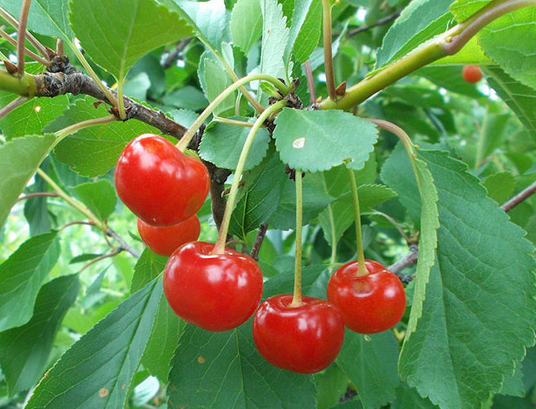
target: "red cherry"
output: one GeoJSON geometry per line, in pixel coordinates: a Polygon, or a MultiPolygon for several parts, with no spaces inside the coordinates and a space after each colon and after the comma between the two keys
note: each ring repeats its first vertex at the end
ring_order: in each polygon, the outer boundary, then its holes
{"type": "Polygon", "coordinates": [[[144,222],[144,221],[138,218],[137,225],[139,234],[144,243],[154,252],[163,256],[170,256],[177,248],[186,243],[194,241],[198,239],[200,232],[200,223],[197,214],[177,224],[168,226],[153,226],[144,222]]]}
{"type": "Polygon", "coordinates": [[[169,304],[176,314],[186,321],[209,331],[224,331],[232,329],[247,321],[256,309],[261,299],[263,286],[263,279],[261,271],[256,262],[250,257],[231,249],[225,249],[225,254],[219,255],[211,254],[215,244],[202,242],[192,242],[179,247],[168,260],[164,272],[164,291],[169,304]]]}
{"type": "Polygon", "coordinates": [[[176,224],[185,220],[197,212],[207,197],[210,181],[207,169],[200,161],[181,152],[170,142],[160,136],[149,134],[144,134],[131,141],[125,148],[119,157],[115,171],[115,186],[119,197],[128,208],[146,223],[157,226],[164,226],[176,224]]]}
{"type": "Polygon", "coordinates": [[[344,338],[344,325],[340,314],[334,305],[322,299],[307,297],[302,297],[303,305],[296,307],[290,307],[293,295],[277,295],[266,300],[260,305],[254,316],[252,329],[254,341],[259,352],[269,363],[277,367],[305,374],[315,373],[329,366],[336,358],[342,346],[344,338]]]}
{"type": "Polygon", "coordinates": [[[327,299],[339,308],[345,325],[354,332],[365,334],[370,334],[385,331],[398,323],[404,314],[406,305],[406,299],[403,286],[398,277],[389,271],[381,264],[371,260],[365,260],[369,274],[362,276],[357,276],[358,261],[350,262],[339,268],[330,279],[327,288],[327,299]]]}
{"type": "Polygon", "coordinates": [[[462,76],[464,80],[470,83],[475,83],[479,81],[483,76],[483,74],[478,65],[465,65],[463,68],[462,72],[462,76]]]}

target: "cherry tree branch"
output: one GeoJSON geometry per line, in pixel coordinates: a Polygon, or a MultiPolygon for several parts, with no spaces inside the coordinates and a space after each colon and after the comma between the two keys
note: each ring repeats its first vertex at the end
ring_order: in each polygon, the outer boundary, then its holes
{"type": "Polygon", "coordinates": [[[513,197],[501,206],[501,209],[507,212],[525,200],[533,194],[536,193],[536,181],[530,185],[525,189],[513,197]]]}
{"type": "Polygon", "coordinates": [[[268,229],[268,224],[266,223],[262,223],[259,227],[250,255],[254,260],[258,261],[260,249],[265,237],[266,233],[268,229]]]}
{"type": "Polygon", "coordinates": [[[383,18],[379,20],[373,24],[366,26],[362,26],[355,29],[351,30],[348,32],[348,36],[351,37],[361,33],[372,29],[379,26],[384,25],[394,20],[399,17],[400,13],[401,12],[397,12],[393,14],[383,18]]]}

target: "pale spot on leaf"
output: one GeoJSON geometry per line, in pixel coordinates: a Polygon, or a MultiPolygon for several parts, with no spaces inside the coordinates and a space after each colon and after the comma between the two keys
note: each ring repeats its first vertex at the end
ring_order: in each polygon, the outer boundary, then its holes
{"type": "Polygon", "coordinates": [[[296,149],[302,149],[305,145],[306,140],[305,137],[300,137],[302,138],[298,138],[293,141],[292,146],[296,149]]]}
{"type": "Polygon", "coordinates": [[[109,394],[109,390],[105,388],[101,388],[98,393],[100,398],[104,398],[108,396],[109,394]]]}
{"type": "Polygon", "coordinates": [[[39,111],[43,108],[40,106],[35,106],[34,110],[35,110],[36,113],[41,112],[39,111]]]}
{"type": "Polygon", "coordinates": [[[204,357],[200,356],[197,359],[198,363],[200,364],[204,364],[206,361],[206,359],[204,357]]]}

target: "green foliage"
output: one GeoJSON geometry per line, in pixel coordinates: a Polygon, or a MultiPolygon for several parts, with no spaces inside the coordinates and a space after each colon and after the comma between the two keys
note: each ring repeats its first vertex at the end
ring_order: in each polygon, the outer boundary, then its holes
{"type": "MultiPolygon", "coordinates": [[[[404,0],[331,2],[333,64],[337,97],[329,100],[323,49],[322,0],[138,0],[132,1],[32,0],[27,28],[45,46],[71,60],[56,58],[49,68],[27,58],[23,80],[0,69],[0,108],[18,101],[13,91],[39,78],[39,93],[45,89],[59,96],[30,98],[11,111],[0,112],[0,407],[63,409],[217,408],[390,409],[524,409],[536,405],[535,295],[536,195],[528,196],[507,213],[499,207],[536,181],[536,65],[534,45],[535,9],[531,3],[483,26],[459,53],[445,57],[442,46],[458,38],[445,38],[445,32],[486,7],[493,12],[507,0],[404,0]],[[241,89],[227,96],[198,131],[190,147],[208,166],[212,180],[211,198],[200,209],[201,241],[214,242],[231,180],[241,179],[231,219],[229,246],[246,253],[256,250],[264,277],[263,298],[294,292],[295,249],[302,245],[302,294],[325,299],[328,279],[338,266],[356,259],[356,235],[352,194],[346,166],[351,168],[357,180],[365,258],[377,260],[406,279],[407,309],[400,323],[391,330],[368,336],[347,331],[341,352],[333,364],[315,375],[300,375],[271,366],[256,352],[250,321],[230,331],[210,333],[185,322],[172,311],[163,292],[162,276],[167,260],[144,247],[136,229],[136,217],[117,199],[112,173],[119,155],[128,142],[142,133],[161,133],[163,116],[181,125],[164,137],[174,142],[233,81],[252,73],[266,74],[265,79],[247,84],[248,100],[241,89]],[[108,103],[91,98],[91,84],[69,72],[87,68],[72,53],[76,38],[88,63],[105,85],[153,111],[150,118],[127,106],[127,120],[82,128],[62,138],[56,136],[72,125],[103,118],[116,111],[108,103]],[[271,116],[257,132],[241,176],[235,173],[244,142],[261,111],[282,98],[288,105],[271,116]],[[389,121],[404,129],[415,145],[412,157],[392,134],[366,118],[389,121]],[[303,172],[302,243],[296,243],[296,172],[303,172]],[[465,64],[480,64],[485,77],[476,84],[465,82],[461,73],[465,64]],[[269,76],[281,79],[292,90],[288,96],[278,92],[269,76]],[[418,249],[418,261],[404,264],[410,246],[418,249]],[[352,96],[360,103],[340,104],[352,96]],[[260,226],[268,228],[264,237],[256,232],[260,226]],[[65,95],[64,84],[76,93],[65,95]]],[[[0,0],[0,6],[18,20],[23,0],[0,0]]],[[[15,62],[16,46],[1,38],[0,53],[15,62]]],[[[2,18],[2,29],[15,41],[21,36],[2,18]]],[[[41,53],[29,40],[25,44],[31,52],[41,53]]]]}

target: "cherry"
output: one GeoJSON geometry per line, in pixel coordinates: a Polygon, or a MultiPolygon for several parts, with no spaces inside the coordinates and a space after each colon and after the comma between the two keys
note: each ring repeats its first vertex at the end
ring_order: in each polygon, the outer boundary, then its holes
{"type": "Polygon", "coordinates": [[[180,247],[172,254],[167,263],[164,272],[164,291],[169,304],[175,313],[186,321],[209,331],[224,331],[232,329],[247,321],[254,312],[258,305],[262,296],[263,280],[261,270],[255,261],[250,257],[231,249],[226,248],[224,254],[212,254],[215,244],[202,242],[191,242],[180,247]]]}
{"type": "Polygon", "coordinates": [[[183,221],[195,214],[199,209],[207,197],[210,181],[207,169],[200,161],[181,152],[172,143],[157,135],[149,134],[144,134],[131,141],[125,148],[119,157],[115,171],[115,186],[119,197],[128,208],[146,223],[157,226],[173,225],[183,221]]]}
{"type": "Polygon", "coordinates": [[[177,248],[186,243],[194,241],[198,239],[200,232],[200,223],[197,215],[194,215],[184,221],[174,225],[166,226],[153,226],[144,222],[144,221],[138,218],[137,225],[139,234],[144,243],[154,252],[163,256],[170,256],[177,248]]]}
{"type": "Polygon", "coordinates": [[[364,334],[370,334],[385,331],[398,323],[405,312],[406,302],[404,288],[398,277],[389,271],[381,264],[371,260],[364,260],[369,274],[357,276],[358,262],[354,261],[348,263],[339,268],[330,278],[327,288],[327,294],[328,300],[338,307],[341,313],[345,326],[353,331],[364,334]]]}
{"type": "Polygon", "coordinates": [[[483,74],[478,65],[465,65],[463,68],[462,72],[462,76],[464,80],[470,83],[475,83],[479,81],[483,76],[483,74]]]}
{"type": "Polygon", "coordinates": [[[336,358],[342,346],[344,338],[344,325],[340,314],[336,307],[325,300],[302,296],[302,306],[291,306],[293,295],[277,295],[266,300],[260,305],[254,316],[252,331],[255,344],[260,354],[271,364],[277,367],[304,374],[310,374],[320,371],[330,365],[336,358]]]}

